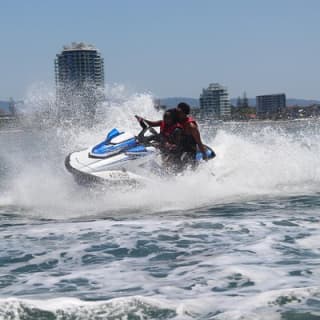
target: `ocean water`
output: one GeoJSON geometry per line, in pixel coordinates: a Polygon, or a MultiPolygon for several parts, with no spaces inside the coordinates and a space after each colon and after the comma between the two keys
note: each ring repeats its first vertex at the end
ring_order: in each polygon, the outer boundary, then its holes
{"type": "Polygon", "coordinates": [[[125,102],[109,106],[102,122],[90,129],[75,127],[36,128],[19,130],[1,130],[0,138],[0,319],[284,319],[320,319],[320,144],[319,120],[305,120],[290,122],[214,123],[201,124],[202,139],[216,150],[217,158],[200,166],[197,171],[168,179],[157,179],[143,187],[110,190],[106,187],[86,188],[77,185],[64,167],[64,157],[70,152],[99,141],[111,127],[117,126],[135,132],[139,129],[132,116],[136,113],[154,118],[161,116],[152,110],[150,98],[144,95],[132,97],[125,102]]]}

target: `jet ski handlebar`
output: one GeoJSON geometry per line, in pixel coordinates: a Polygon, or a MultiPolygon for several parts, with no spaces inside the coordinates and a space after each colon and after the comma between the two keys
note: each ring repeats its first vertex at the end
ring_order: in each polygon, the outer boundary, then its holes
{"type": "Polygon", "coordinates": [[[149,126],[146,120],[143,118],[139,116],[135,115],[135,117],[139,123],[142,128],[143,129],[148,128],[146,127],[150,127],[149,126]]]}
{"type": "Polygon", "coordinates": [[[139,142],[144,144],[153,145],[158,143],[160,139],[158,132],[152,127],[150,126],[145,126],[138,135],[137,138],[139,142]],[[146,135],[149,131],[150,135],[146,135]]]}

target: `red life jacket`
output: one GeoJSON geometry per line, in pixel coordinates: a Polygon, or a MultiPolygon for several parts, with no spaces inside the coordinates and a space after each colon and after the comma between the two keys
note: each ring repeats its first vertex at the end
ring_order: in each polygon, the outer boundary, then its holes
{"type": "Polygon", "coordinates": [[[177,123],[171,126],[166,126],[164,121],[161,121],[160,126],[160,132],[165,138],[169,138],[172,133],[173,133],[175,129],[180,128],[182,128],[181,124],[177,123]]]}
{"type": "Polygon", "coordinates": [[[181,123],[182,128],[185,129],[187,124],[192,123],[193,123],[197,126],[198,126],[196,121],[190,116],[188,116],[185,121],[181,123]]]}

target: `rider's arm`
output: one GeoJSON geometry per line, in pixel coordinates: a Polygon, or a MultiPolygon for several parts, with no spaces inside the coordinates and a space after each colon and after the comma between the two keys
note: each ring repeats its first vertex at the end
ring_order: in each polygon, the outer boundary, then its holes
{"type": "Polygon", "coordinates": [[[135,116],[136,118],[139,122],[143,121],[147,123],[149,125],[147,126],[154,127],[159,127],[161,123],[161,120],[157,121],[151,121],[138,116],[135,116]]]}
{"type": "Polygon", "coordinates": [[[207,159],[206,149],[205,148],[201,140],[200,133],[197,126],[193,123],[191,123],[190,126],[190,131],[194,139],[203,155],[203,159],[207,159]]]}
{"type": "Polygon", "coordinates": [[[159,127],[161,123],[161,120],[157,121],[152,121],[144,119],[145,122],[151,127],[159,127]]]}

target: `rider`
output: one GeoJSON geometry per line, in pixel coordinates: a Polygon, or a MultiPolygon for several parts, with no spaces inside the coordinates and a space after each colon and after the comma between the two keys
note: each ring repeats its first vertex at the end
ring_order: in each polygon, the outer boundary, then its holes
{"type": "Polygon", "coordinates": [[[180,143],[180,139],[182,127],[178,122],[177,109],[170,109],[165,112],[163,116],[163,120],[155,121],[146,120],[139,116],[135,116],[142,126],[144,121],[148,126],[153,127],[160,127],[160,149],[167,152],[169,151],[173,151],[177,149],[180,143]]]}
{"type": "Polygon", "coordinates": [[[194,163],[195,157],[197,150],[197,146],[203,155],[203,159],[206,160],[208,159],[206,152],[206,149],[201,140],[200,133],[196,122],[190,115],[189,117],[190,111],[190,106],[186,103],[182,102],[177,105],[176,111],[177,109],[178,118],[183,130],[181,138],[182,159],[185,163],[189,162],[194,163]]]}

